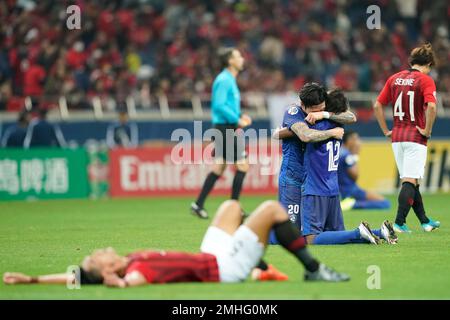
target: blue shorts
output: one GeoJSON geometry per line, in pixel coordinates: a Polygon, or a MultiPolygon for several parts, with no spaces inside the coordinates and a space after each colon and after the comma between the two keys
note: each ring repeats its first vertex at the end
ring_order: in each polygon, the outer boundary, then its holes
{"type": "Polygon", "coordinates": [[[354,186],[348,189],[344,190],[341,189],[341,195],[342,199],[344,199],[350,197],[355,199],[356,200],[367,200],[367,196],[366,191],[361,188],[357,185],[355,184],[354,186]]]}
{"type": "MultiPolygon", "coordinates": [[[[301,192],[301,188],[300,186],[283,182],[279,182],[279,190],[278,199],[281,204],[286,210],[288,214],[290,219],[299,229],[301,228],[300,224],[301,220],[300,221],[301,199],[302,201],[301,192]]],[[[269,238],[269,244],[279,244],[274,233],[272,229],[269,238]]]]}
{"type": "Polygon", "coordinates": [[[301,187],[291,184],[283,184],[283,183],[279,185],[279,191],[278,198],[280,203],[286,210],[288,214],[291,221],[295,224],[299,224],[300,222],[299,215],[300,217],[301,203],[302,198],[301,193],[301,187]]]}
{"type": "Polygon", "coordinates": [[[340,200],[339,196],[324,196],[306,195],[302,197],[301,220],[302,231],[303,235],[316,235],[326,231],[344,231],[345,228],[340,204],[340,200]]]}

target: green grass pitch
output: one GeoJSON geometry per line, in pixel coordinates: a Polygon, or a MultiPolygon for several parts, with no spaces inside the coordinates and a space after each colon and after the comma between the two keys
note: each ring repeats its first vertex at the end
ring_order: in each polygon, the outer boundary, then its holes
{"type": "MultiPolygon", "coordinates": [[[[413,212],[409,214],[408,223],[413,230],[413,234],[400,234],[398,246],[383,245],[379,246],[357,244],[336,246],[311,246],[311,251],[322,261],[336,269],[350,274],[352,278],[349,283],[306,283],[302,281],[303,269],[292,256],[279,247],[269,247],[265,259],[291,276],[288,282],[257,283],[250,281],[237,284],[205,284],[193,283],[143,286],[137,288],[115,289],[98,286],[84,286],[78,290],[69,290],[65,286],[45,285],[28,285],[6,286],[0,282],[0,299],[450,299],[450,194],[424,196],[426,208],[430,215],[442,223],[441,229],[431,233],[422,232],[413,212]],[[368,290],[366,281],[370,275],[367,270],[370,265],[379,266],[381,274],[381,289],[368,290]]],[[[160,198],[154,199],[77,200],[26,202],[0,202],[0,273],[7,271],[18,271],[33,274],[65,272],[67,266],[79,263],[83,257],[96,248],[113,246],[121,253],[147,248],[196,252],[209,221],[200,220],[188,213],[190,198],[160,198]]],[[[355,228],[361,220],[367,220],[375,229],[386,218],[394,220],[394,209],[387,211],[353,211],[344,213],[346,228],[355,228]]],[[[242,201],[246,210],[253,210],[265,197],[249,197],[244,195],[242,201]]],[[[224,198],[209,198],[207,207],[212,213],[224,198]]],[[[395,197],[390,200],[395,204],[395,197]]]]}

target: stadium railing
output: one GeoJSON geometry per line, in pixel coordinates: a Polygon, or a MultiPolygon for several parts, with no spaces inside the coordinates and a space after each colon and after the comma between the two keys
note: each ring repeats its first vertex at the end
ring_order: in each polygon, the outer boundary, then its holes
{"type": "MultiPolygon", "coordinates": [[[[194,94],[189,97],[169,96],[164,94],[150,96],[148,101],[144,101],[134,94],[124,98],[124,104],[131,119],[161,120],[168,119],[192,119],[205,120],[210,118],[210,104],[211,98],[209,94],[194,94]]],[[[113,96],[103,96],[83,97],[83,108],[75,107],[71,95],[67,96],[47,96],[40,98],[51,110],[49,117],[65,121],[76,120],[102,119],[107,120],[115,118],[118,107],[117,99],[113,96]]],[[[289,101],[293,102],[297,101],[296,93],[292,92],[267,93],[261,92],[244,92],[242,96],[242,110],[257,119],[269,118],[269,103],[279,104],[283,108],[289,101]]],[[[346,92],[352,109],[362,113],[366,113],[368,118],[372,117],[371,108],[377,97],[377,92],[346,92]]],[[[438,93],[438,117],[450,118],[450,92],[438,93]]],[[[12,121],[16,118],[18,109],[16,112],[6,111],[0,111],[0,120],[5,121],[12,121]]],[[[31,97],[25,97],[24,106],[27,110],[31,110],[33,105],[31,97]]],[[[387,116],[392,116],[388,111],[387,116]]]]}

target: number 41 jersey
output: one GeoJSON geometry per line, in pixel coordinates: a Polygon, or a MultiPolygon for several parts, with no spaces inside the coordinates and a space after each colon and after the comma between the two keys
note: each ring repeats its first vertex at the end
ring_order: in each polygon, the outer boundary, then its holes
{"type": "MultiPolygon", "coordinates": [[[[315,143],[308,143],[305,151],[304,166],[306,173],[306,178],[303,186],[302,195],[331,196],[335,196],[339,195],[338,175],[337,171],[338,167],[341,141],[333,138],[327,140],[315,143]]],[[[320,131],[332,129],[340,126],[336,123],[328,120],[323,120],[310,127],[311,129],[320,130],[320,131]]]]}
{"type": "Polygon", "coordinates": [[[426,121],[425,112],[428,103],[436,103],[436,87],[434,81],[431,77],[420,72],[414,69],[408,69],[392,75],[387,81],[377,100],[383,105],[392,104],[393,108],[394,125],[392,131],[392,142],[415,142],[423,145],[427,145],[427,138],[421,135],[416,127],[425,128],[426,121]]]}

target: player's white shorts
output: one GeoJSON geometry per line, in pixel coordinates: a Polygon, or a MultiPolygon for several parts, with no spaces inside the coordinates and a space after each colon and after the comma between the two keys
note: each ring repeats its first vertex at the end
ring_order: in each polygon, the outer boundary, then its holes
{"type": "Polygon", "coordinates": [[[221,229],[213,226],[209,227],[202,241],[201,248],[201,253],[208,253],[216,256],[219,270],[220,282],[237,282],[244,281],[249,275],[254,267],[258,264],[264,253],[264,246],[258,240],[257,235],[246,226],[241,225],[232,236],[221,229]]]}
{"type": "Polygon", "coordinates": [[[410,142],[395,142],[391,144],[393,149],[395,159],[400,176],[400,178],[407,178],[422,179],[424,175],[426,161],[427,155],[427,146],[418,143],[410,142]]]}

